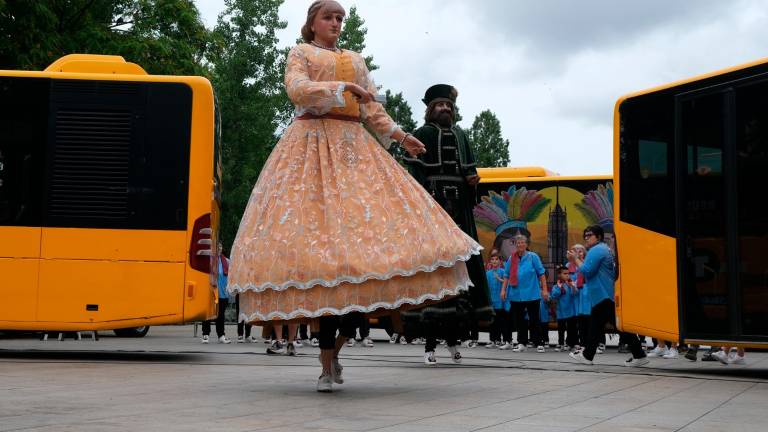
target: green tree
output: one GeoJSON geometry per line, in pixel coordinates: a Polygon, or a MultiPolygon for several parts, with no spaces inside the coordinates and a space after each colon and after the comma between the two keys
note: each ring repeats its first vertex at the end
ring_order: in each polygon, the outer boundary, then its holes
{"type": "MultiPolygon", "coordinates": [[[[417,124],[413,119],[412,109],[403,96],[401,92],[394,94],[389,90],[385,91],[386,98],[385,109],[392,119],[406,132],[413,132],[416,128],[417,124]]],[[[398,162],[402,162],[402,158],[405,154],[404,149],[398,143],[393,142],[390,147],[389,152],[398,162]]]]}
{"type": "Polygon", "coordinates": [[[500,167],[507,166],[510,160],[509,153],[509,141],[502,138],[500,122],[494,113],[489,110],[485,110],[475,117],[473,124],[468,133],[477,164],[482,167],[500,167]]]}
{"type": "MultiPolygon", "coordinates": [[[[357,12],[357,6],[351,6],[343,26],[342,31],[337,42],[339,48],[347,49],[362,54],[365,47],[365,37],[368,30],[364,25],[365,21],[357,12]]],[[[374,64],[372,56],[364,56],[365,62],[370,72],[380,68],[374,64]]]]}
{"type": "Polygon", "coordinates": [[[234,239],[242,215],[253,187],[267,158],[278,139],[277,134],[284,116],[287,97],[282,85],[286,51],[278,48],[276,32],[288,25],[279,18],[278,10],[283,0],[226,0],[225,9],[219,17],[213,32],[214,43],[209,56],[213,71],[213,81],[221,109],[222,131],[223,192],[221,236],[224,246],[228,249],[234,239]]]}
{"type": "Polygon", "coordinates": [[[85,53],[123,55],[128,61],[137,63],[153,74],[186,74],[207,75],[207,69],[203,63],[209,41],[209,35],[192,0],[49,0],[45,1],[16,0],[0,2],[0,69],[41,70],[63,55],[75,53],[85,53]]]}

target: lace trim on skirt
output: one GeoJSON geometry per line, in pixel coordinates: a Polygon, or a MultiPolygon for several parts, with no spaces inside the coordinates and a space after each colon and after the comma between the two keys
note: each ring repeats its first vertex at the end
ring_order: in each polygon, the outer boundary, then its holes
{"type": "Polygon", "coordinates": [[[386,309],[393,310],[398,309],[405,305],[419,305],[429,301],[438,301],[450,296],[458,295],[462,292],[467,291],[472,284],[468,278],[453,289],[446,288],[442,289],[436,294],[429,293],[422,295],[417,298],[401,298],[392,303],[384,302],[378,302],[368,306],[360,305],[349,305],[339,309],[330,307],[326,307],[313,311],[302,309],[297,309],[289,313],[279,312],[275,311],[265,315],[261,313],[257,312],[250,314],[240,313],[239,320],[249,322],[259,321],[290,320],[300,318],[318,318],[325,315],[343,315],[354,312],[370,313],[382,309],[386,309]]]}
{"type": "Polygon", "coordinates": [[[300,281],[291,280],[281,283],[266,282],[257,286],[248,282],[245,286],[235,283],[227,286],[227,291],[231,294],[248,291],[261,292],[269,290],[279,291],[283,291],[291,287],[299,289],[309,289],[315,286],[333,287],[343,283],[348,283],[359,284],[371,279],[382,280],[387,280],[397,276],[408,277],[420,272],[431,272],[440,267],[451,267],[460,261],[468,261],[472,255],[479,255],[483,247],[475,242],[472,248],[467,254],[457,256],[454,260],[438,260],[430,265],[420,265],[409,270],[401,269],[394,269],[384,274],[378,273],[367,273],[360,276],[341,276],[332,280],[319,279],[315,279],[304,282],[300,281]]]}

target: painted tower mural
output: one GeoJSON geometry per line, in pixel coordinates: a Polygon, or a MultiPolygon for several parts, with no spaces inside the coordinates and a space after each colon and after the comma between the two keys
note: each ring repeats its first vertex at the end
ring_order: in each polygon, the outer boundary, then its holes
{"type": "Polygon", "coordinates": [[[530,238],[530,249],[541,257],[547,271],[548,281],[553,284],[555,266],[566,263],[566,250],[576,244],[583,244],[583,231],[588,225],[599,224],[606,230],[606,242],[613,248],[613,185],[611,180],[606,178],[578,178],[574,179],[539,181],[522,181],[518,183],[480,183],[478,191],[480,202],[473,208],[480,242],[485,248],[483,252],[486,259],[492,249],[497,249],[505,259],[513,252],[514,246],[510,239],[520,233],[530,238]]]}

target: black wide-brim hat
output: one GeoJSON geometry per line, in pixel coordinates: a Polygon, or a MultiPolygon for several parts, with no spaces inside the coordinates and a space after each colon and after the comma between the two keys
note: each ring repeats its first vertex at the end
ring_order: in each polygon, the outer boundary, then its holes
{"type": "Polygon", "coordinates": [[[428,106],[434,102],[443,101],[448,101],[455,105],[458,92],[453,86],[445,84],[437,84],[428,88],[422,101],[428,106]]]}

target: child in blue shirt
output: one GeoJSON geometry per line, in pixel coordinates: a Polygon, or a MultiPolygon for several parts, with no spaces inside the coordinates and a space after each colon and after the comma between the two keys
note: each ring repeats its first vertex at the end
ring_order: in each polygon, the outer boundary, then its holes
{"type": "Polygon", "coordinates": [[[495,312],[495,316],[490,329],[490,341],[486,348],[492,348],[507,349],[511,348],[511,325],[509,317],[510,301],[501,299],[501,291],[503,286],[504,276],[504,270],[501,265],[501,261],[497,250],[494,249],[491,253],[489,259],[488,269],[486,273],[487,282],[489,289],[491,304],[495,312]]]}
{"type": "Polygon", "coordinates": [[[545,348],[549,343],[549,323],[552,318],[550,313],[551,303],[551,296],[548,301],[543,299],[540,302],[540,311],[539,315],[540,321],[540,332],[542,341],[545,348]]]}
{"type": "Polygon", "coordinates": [[[556,284],[552,287],[550,298],[557,301],[556,313],[558,326],[558,345],[554,351],[568,351],[578,343],[577,321],[576,304],[579,293],[575,283],[572,279],[569,270],[567,266],[558,266],[556,270],[557,278],[556,284]]]}

